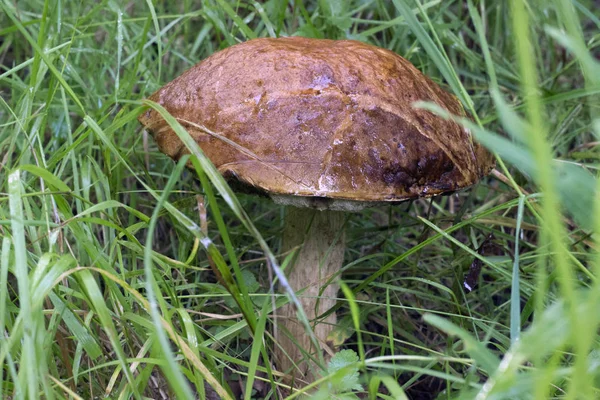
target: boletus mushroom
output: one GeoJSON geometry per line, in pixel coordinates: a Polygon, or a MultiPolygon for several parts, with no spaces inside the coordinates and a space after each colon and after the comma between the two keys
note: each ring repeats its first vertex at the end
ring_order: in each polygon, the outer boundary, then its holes
{"type": "MultiPolygon", "coordinates": [[[[315,325],[315,335],[324,344],[335,323],[335,313],[322,320],[316,320],[335,304],[338,287],[335,283],[344,260],[344,212],[359,210],[367,206],[450,193],[474,184],[494,166],[493,156],[474,141],[469,131],[456,123],[410,105],[417,101],[429,101],[456,115],[466,115],[460,102],[419,71],[408,61],[391,51],[356,41],[287,37],[256,39],[232,46],[207,58],[153,94],[150,99],[161,104],[184,126],[223,175],[241,184],[268,195],[276,202],[287,206],[283,236],[283,252],[300,247],[292,266],[285,272],[290,284],[299,294],[304,310],[315,325]]],[[[305,357],[317,352],[290,305],[278,309],[279,345],[275,350],[279,369],[301,378],[313,366],[305,357]]],[[[160,150],[176,160],[188,150],[157,112],[150,110],[140,115],[139,120],[153,136],[160,150]]]]}

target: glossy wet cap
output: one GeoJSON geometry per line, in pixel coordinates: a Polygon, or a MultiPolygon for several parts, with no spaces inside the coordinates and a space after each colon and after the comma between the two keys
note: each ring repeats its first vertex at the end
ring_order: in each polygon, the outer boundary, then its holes
{"type": "MultiPolygon", "coordinates": [[[[399,201],[451,192],[472,185],[493,168],[493,157],[472,139],[470,132],[457,124],[411,106],[415,101],[430,101],[457,115],[466,115],[459,101],[421,73],[409,62],[393,52],[356,41],[340,41],[291,37],[257,39],[238,44],[212,55],[154,93],[150,99],[161,104],[184,125],[222,174],[271,195],[278,200],[298,205],[337,208],[346,203],[399,201]]],[[[176,160],[188,151],[177,136],[153,109],[139,116],[139,120],[153,135],[161,151],[176,160]]]]}

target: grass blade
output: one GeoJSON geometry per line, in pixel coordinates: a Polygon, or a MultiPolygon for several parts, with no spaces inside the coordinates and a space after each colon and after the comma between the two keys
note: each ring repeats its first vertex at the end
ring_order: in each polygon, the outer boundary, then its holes
{"type": "Polygon", "coordinates": [[[19,374],[25,384],[26,393],[21,394],[31,399],[36,399],[40,385],[36,367],[38,363],[38,349],[37,345],[38,341],[35,335],[39,330],[34,319],[34,311],[31,307],[31,302],[28,259],[26,247],[22,196],[21,175],[20,170],[16,170],[8,176],[9,205],[11,216],[11,225],[13,238],[14,256],[14,273],[18,282],[20,317],[23,322],[23,352],[19,374]]]}
{"type": "Polygon", "coordinates": [[[194,397],[189,386],[180,371],[170,347],[170,344],[162,328],[162,322],[158,308],[155,291],[160,292],[153,275],[152,254],[152,244],[158,218],[159,212],[171,192],[176,181],[179,177],[187,161],[187,157],[183,157],[178,163],[167,184],[154,210],[148,226],[148,232],[144,249],[144,269],[146,280],[145,286],[150,307],[149,311],[153,320],[155,329],[154,333],[157,337],[161,353],[166,360],[167,365],[162,369],[169,379],[171,386],[178,398],[187,399],[193,399],[194,397]]]}

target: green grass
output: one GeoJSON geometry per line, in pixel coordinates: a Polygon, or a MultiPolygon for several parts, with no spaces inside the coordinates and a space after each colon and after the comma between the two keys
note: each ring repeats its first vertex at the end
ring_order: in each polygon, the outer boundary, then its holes
{"type": "MultiPolygon", "coordinates": [[[[337,350],[347,349],[322,379],[314,383],[317,398],[334,398],[329,391],[352,392],[371,399],[600,399],[600,313],[599,201],[600,119],[600,12],[597,1],[385,0],[312,1],[194,0],[166,2],[0,0],[0,398],[65,398],[212,398],[274,399],[302,397],[300,390],[289,393],[273,363],[273,308],[286,299],[270,288],[287,260],[279,252],[283,210],[266,199],[234,194],[180,126],[177,132],[193,151],[194,171],[161,155],[136,121],[145,97],[198,61],[220,49],[253,37],[291,35],[357,39],[395,50],[460,98],[473,119],[458,121],[470,127],[478,139],[498,155],[497,171],[476,187],[452,196],[365,210],[349,217],[347,252],[338,304],[337,350]],[[473,266],[482,268],[470,293],[462,285],[473,266]]],[[[441,113],[430,104],[418,105],[441,113]]]]}

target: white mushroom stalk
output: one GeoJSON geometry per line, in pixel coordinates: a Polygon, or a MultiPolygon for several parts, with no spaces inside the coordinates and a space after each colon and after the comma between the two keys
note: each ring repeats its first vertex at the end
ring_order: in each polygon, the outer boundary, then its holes
{"type": "Polygon", "coordinates": [[[293,261],[285,270],[289,285],[295,292],[322,348],[315,348],[303,325],[297,320],[297,312],[291,303],[277,310],[278,331],[276,335],[278,343],[275,354],[279,370],[291,374],[294,378],[310,382],[319,376],[316,374],[320,369],[316,362],[321,356],[316,352],[322,352],[325,360],[329,359],[327,339],[337,323],[334,311],[322,319],[317,319],[330,310],[336,303],[339,274],[343,265],[345,248],[344,213],[339,211],[320,211],[309,208],[287,207],[284,224],[282,252],[297,251],[293,261]]]}

